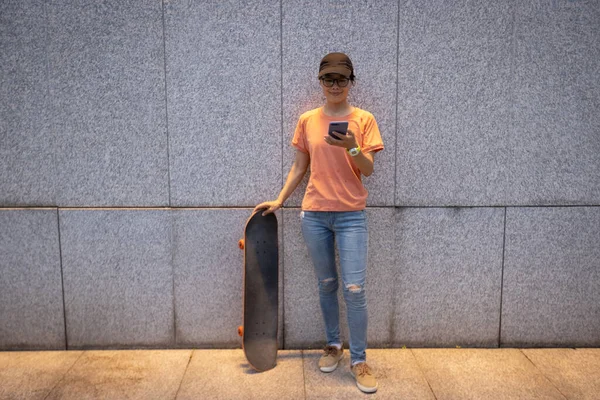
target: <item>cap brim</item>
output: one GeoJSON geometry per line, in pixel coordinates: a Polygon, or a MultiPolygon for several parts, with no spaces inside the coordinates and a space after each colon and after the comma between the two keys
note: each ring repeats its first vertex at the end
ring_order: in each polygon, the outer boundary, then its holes
{"type": "Polygon", "coordinates": [[[349,78],[352,72],[347,69],[348,68],[333,66],[335,67],[327,67],[320,71],[318,77],[320,78],[325,75],[330,74],[339,74],[347,78],[349,78]]]}

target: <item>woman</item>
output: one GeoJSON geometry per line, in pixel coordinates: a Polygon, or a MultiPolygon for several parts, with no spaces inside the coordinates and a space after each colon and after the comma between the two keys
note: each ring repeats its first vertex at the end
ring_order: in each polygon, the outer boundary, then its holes
{"type": "Polygon", "coordinates": [[[311,174],[302,204],[301,218],[302,232],[310,254],[318,280],[320,303],[326,329],[327,344],[319,361],[319,369],[324,372],[333,372],[344,354],[339,329],[339,314],[337,293],[338,279],[335,263],[334,239],[338,247],[350,336],[351,370],[356,379],[358,388],[365,392],[376,392],[377,384],[372,371],[366,362],[367,332],[367,308],[365,290],[368,232],[365,206],[368,193],[361,182],[361,175],[369,176],[373,173],[374,154],[384,148],[377,124],[371,113],[348,104],[348,94],[355,81],[353,66],[348,56],[342,53],[330,53],[323,58],[320,64],[318,78],[326,100],[325,105],[301,115],[291,143],[296,149],[296,157],[285,184],[277,200],[264,202],[256,206],[254,210],[265,209],[263,215],[275,212],[292,193],[303,178],[310,163],[311,174]],[[327,133],[331,121],[345,121],[349,124],[346,132],[327,133]]]}

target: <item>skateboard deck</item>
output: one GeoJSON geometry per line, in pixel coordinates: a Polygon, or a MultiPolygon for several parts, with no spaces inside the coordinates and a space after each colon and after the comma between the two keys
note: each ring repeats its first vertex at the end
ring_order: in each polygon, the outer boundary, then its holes
{"type": "Polygon", "coordinates": [[[243,299],[243,325],[238,328],[238,332],[242,339],[242,347],[249,364],[258,371],[265,371],[275,367],[277,354],[278,304],[278,236],[277,219],[275,214],[261,215],[266,210],[262,209],[253,213],[246,223],[244,231],[244,238],[239,241],[239,247],[244,250],[243,299]]]}

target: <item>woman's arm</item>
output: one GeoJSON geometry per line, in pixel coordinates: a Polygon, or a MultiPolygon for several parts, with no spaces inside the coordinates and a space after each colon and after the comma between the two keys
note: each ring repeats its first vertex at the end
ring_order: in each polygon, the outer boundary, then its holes
{"type": "Polygon", "coordinates": [[[310,155],[296,149],[296,157],[294,162],[289,173],[285,184],[279,195],[278,200],[282,205],[293,192],[302,180],[308,168],[310,160],[310,155]]]}
{"type": "Polygon", "coordinates": [[[291,195],[303,178],[308,168],[310,160],[310,155],[297,150],[295,160],[288,175],[286,182],[277,199],[278,200],[263,202],[255,207],[254,211],[261,209],[267,209],[263,212],[263,216],[274,212],[281,207],[287,198],[291,195]]]}
{"type": "Polygon", "coordinates": [[[357,156],[352,157],[352,161],[356,164],[362,174],[366,176],[370,176],[373,172],[374,168],[374,152],[363,153],[361,149],[361,151],[357,156]]]}

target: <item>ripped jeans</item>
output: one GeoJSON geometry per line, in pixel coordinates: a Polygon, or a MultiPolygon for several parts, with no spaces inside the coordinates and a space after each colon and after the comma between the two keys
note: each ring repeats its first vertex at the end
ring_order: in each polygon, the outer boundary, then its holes
{"type": "Polygon", "coordinates": [[[334,238],[338,248],[343,286],[343,293],[346,305],[349,331],[350,335],[349,339],[351,360],[352,364],[359,362],[366,361],[367,331],[368,320],[365,287],[368,245],[368,235],[366,209],[361,211],[335,212],[301,211],[301,218],[302,233],[312,260],[318,282],[321,311],[325,322],[327,345],[340,344],[339,309],[337,293],[338,287],[338,276],[335,263],[334,238]]]}

